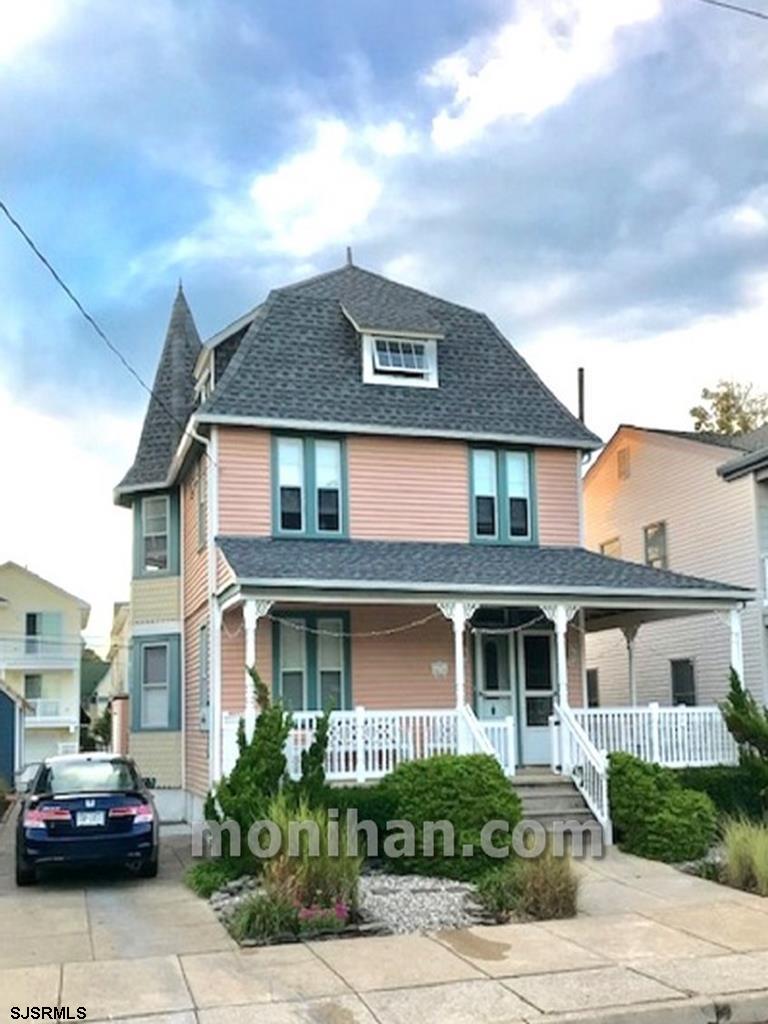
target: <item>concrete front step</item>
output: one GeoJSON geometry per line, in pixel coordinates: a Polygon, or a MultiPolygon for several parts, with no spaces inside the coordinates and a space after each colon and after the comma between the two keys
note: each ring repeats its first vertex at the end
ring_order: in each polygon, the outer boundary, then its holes
{"type": "Polygon", "coordinates": [[[566,814],[574,811],[589,810],[580,795],[577,794],[555,800],[536,799],[522,800],[523,812],[532,816],[539,814],[566,814]]]}
{"type": "Polygon", "coordinates": [[[514,790],[521,799],[524,818],[539,822],[549,831],[568,822],[584,824],[594,821],[594,817],[571,779],[542,768],[521,769],[510,781],[514,790]]]}

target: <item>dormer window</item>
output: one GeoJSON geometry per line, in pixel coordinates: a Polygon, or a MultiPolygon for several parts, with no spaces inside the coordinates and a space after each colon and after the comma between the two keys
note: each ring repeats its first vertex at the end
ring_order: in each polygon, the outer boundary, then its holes
{"type": "Polygon", "coordinates": [[[410,342],[377,338],[374,341],[374,364],[376,372],[383,373],[399,373],[419,375],[424,376],[428,371],[424,342],[410,342]]]}
{"type": "Polygon", "coordinates": [[[371,384],[385,384],[399,386],[438,387],[437,339],[414,339],[402,336],[377,336],[365,334],[362,336],[363,354],[363,382],[371,384]]]}

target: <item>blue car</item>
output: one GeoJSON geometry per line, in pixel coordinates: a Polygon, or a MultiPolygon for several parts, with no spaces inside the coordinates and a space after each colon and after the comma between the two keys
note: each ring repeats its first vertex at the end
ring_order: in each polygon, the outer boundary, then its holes
{"type": "Polygon", "coordinates": [[[42,762],[28,787],[18,815],[16,846],[16,882],[20,887],[36,882],[38,867],[60,865],[126,865],[143,877],[155,877],[158,869],[158,818],[147,780],[141,778],[133,761],[127,757],[105,753],[85,753],[52,757],[42,762]]]}

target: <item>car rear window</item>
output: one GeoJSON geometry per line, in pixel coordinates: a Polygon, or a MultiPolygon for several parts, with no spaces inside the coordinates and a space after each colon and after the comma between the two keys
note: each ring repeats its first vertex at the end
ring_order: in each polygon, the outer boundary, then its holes
{"type": "Polygon", "coordinates": [[[64,794],[86,792],[114,792],[138,789],[140,784],[136,773],[132,765],[124,760],[108,760],[80,761],[63,762],[45,765],[39,776],[35,792],[42,793],[64,794]]]}

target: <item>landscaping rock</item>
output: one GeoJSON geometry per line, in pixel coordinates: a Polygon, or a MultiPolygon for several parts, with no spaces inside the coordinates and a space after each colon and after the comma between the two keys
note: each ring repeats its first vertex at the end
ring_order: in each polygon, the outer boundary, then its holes
{"type": "Polygon", "coordinates": [[[483,920],[482,912],[476,902],[476,890],[474,885],[451,880],[414,875],[396,875],[379,872],[361,876],[360,882],[360,903],[362,911],[373,920],[383,923],[392,933],[399,934],[425,932],[471,926],[483,920]]]}

